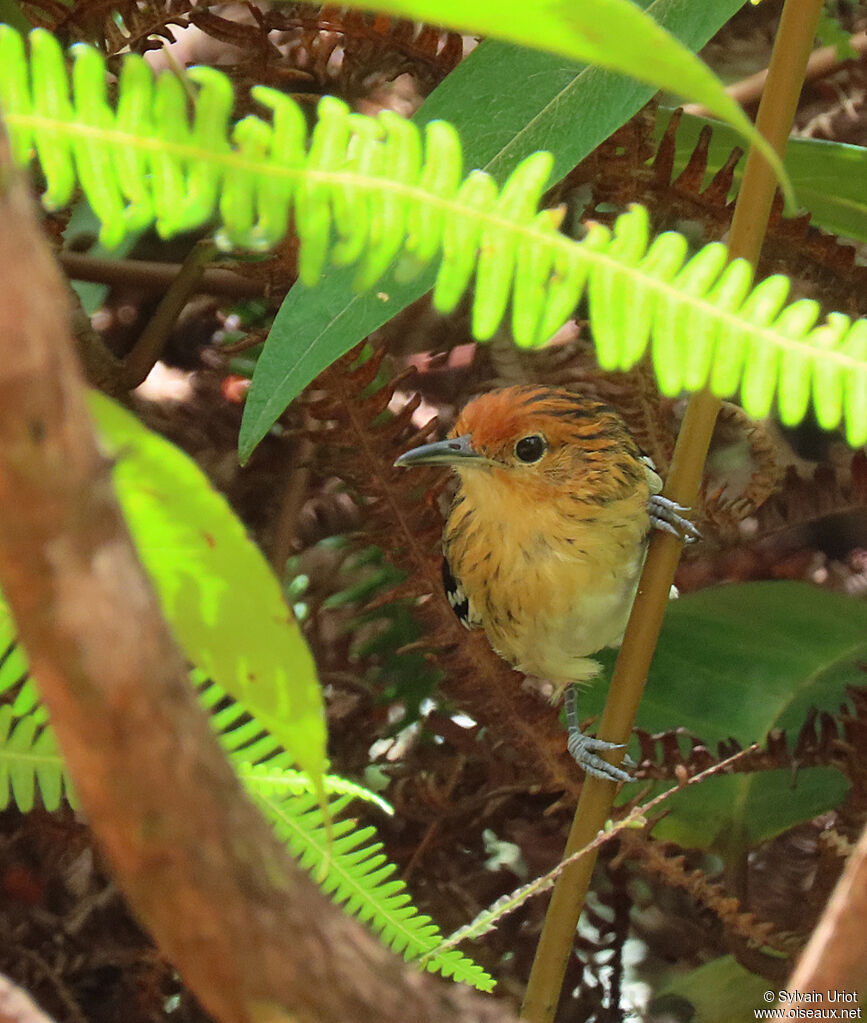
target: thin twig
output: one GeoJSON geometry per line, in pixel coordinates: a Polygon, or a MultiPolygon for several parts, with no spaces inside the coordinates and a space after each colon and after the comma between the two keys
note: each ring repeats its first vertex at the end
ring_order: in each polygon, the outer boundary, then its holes
{"type": "MultiPolygon", "coordinates": [[[[728,86],[725,91],[741,105],[747,105],[759,100],[765,87],[769,70],[765,68],[728,86]]],[[[815,49],[809,57],[803,81],[812,81],[828,74],[841,63],[838,46],[830,45],[815,49]]],[[[850,36],[848,43],[860,55],[867,53],[867,32],[863,31],[850,36]]],[[[700,104],[689,104],[684,106],[685,112],[702,117],[712,117],[716,115],[700,104]]],[[[852,59],[844,56],[843,60],[852,59]]]]}
{"type": "Polygon", "coordinates": [[[475,920],[454,932],[446,938],[433,950],[418,960],[419,965],[424,965],[433,958],[455,947],[463,941],[476,939],[493,929],[504,916],[516,910],[531,897],[543,893],[553,887],[557,879],[566,868],[591,852],[595,851],[625,830],[636,826],[645,827],[648,814],[674,794],[728,769],[745,756],[758,750],[755,744],[711,766],[699,773],[663,791],[646,803],[634,806],[625,816],[599,831],[591,841],[581,849],[569,855],[551,870],[496,901],[494,905],[482,912],[475,920]]]}
{"type": "MultiPolygon", "coordinates": [[[[61,251],[58,255],[60,265],[70,279],[112,285],[129,286],[147,291],[164,292],[180,274],[183,264],[141,260],[113,260],[95,257],[81,253],[61,251]]],[[[260,297],[265,294],[265,286],[263,282],[243,276],[227,268],[213,267],[204,269],[192,292],[237,298],[249,298],[260,297]]]]}
{"type": "Polygon", "coordinates": [[[194,245],[152,316],[124,361],[124,384],[130,391],[143,382],[163,351],[170,332],[188,301],[197,288],[206,265],[217,251],[214,242],[202,241],[194,245]]]}

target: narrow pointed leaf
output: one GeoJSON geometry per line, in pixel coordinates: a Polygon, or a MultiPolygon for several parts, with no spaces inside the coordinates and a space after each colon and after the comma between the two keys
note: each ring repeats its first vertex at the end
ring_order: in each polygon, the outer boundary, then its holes
{"type": "MultiPolygon", "coordinates": [[[[640,108],[654,94],[654,87],[595,66],[583,65],[558,56],[490,39],[481,44],[425,101],[413,120],[422,125],[440,118],[450,121],[462,136],[466,166],[487,169],[500,181],[523,159],[538,149],[549,149],[554,157],[552,181],[557,181],[640,108]]],[[[245,461],[285,408],[318,373],[432,287],[435,273],[428,269],[409,283],[389,276],[378,288],[378,297],[352,294],[353,276],[338,268],[327,268],[315,289],[293,288],[282,305],[257,366],[245,408],[239,439],[239,455],[245,461]]],[[[681,0],[660,0],[639,4],[686,45],[697,51],[741,7],[742,0],[713,4],[683,4],[681,0]]]]}

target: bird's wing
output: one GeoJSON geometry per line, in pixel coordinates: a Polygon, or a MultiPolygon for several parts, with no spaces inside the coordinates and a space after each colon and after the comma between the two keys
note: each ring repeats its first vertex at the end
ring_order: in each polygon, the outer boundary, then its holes
{"type": "Polygon", "coordinates": [[[459,581],[453,573],[447,559],[443,556],[442,563],[442,574],[444,589],[448,600],[458,619],[467,629],[477,628],[481,624],[471,616],[469,599],[459,581]]]}
{"type": "Polygon", "coordinates": [[[648,455],[641,455],[639,459],[643,467],[650,491],[651,495],[655,495],[661,493],[663,486],[663,482],[661,478],[658,474],[653,460],[648,455]]]}

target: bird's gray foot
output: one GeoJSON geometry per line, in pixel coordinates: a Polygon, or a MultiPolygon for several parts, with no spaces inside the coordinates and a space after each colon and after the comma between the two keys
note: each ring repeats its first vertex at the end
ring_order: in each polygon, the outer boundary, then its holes
{"type": "MultiPolygon", "coordinates": [[[[627,782],[632,780],[630,775],[624,770],[609,763],[599,754],[615,749],[622,749],[624,745],[609,742],[586,734],[581,731],[577,715],[577,687],[573,685],[566,691],[565,706],[568,732],[567,749],[578,765],[587,773],[601,779],[619,782],[627,782]]],[[[623,760],[631,764],[631,760],[627,756],[623,760]]]]}
{"type": "Polygon", "coordinates": [[[657,494],[651,496],[649,502],[649,509],[651,524],[654,528],[667,532],[673,535],[683,543],[690,543],[701,539],[701,533],[690,519],[684,514],[690,510],[672,500],[657,494]]]}

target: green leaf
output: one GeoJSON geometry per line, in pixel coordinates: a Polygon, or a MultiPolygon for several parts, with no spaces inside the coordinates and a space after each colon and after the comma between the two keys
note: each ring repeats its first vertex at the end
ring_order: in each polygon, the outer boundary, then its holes
{"type": "MultiPolygon", "coordinates": [[[[336,819],[352,800],[365,800],[391,816],[394,809],[373,791],[340,776],[322,775],[315,779],[289,768],[290,757],[244,703],[228,697],[224,688],[197,669],[191,671],[191,682],[222,746],[250,795],[274,825],[275,832],[333,901],[358,918],[396,952],[410,959],[425,959],[425,968],[490,992],[495,981],[469,958],[454,950],[434,954],[443,937],[429,917],[414,908],[404,882],[392,878],[398,868],[387,862],[373,827],[360,827],[354,819],[336,819]]],[[[0,706],[0,810],[13,800],[23,813],[33,808],[37,792],[47,810],[57,809],[63,795],[76,807],[75,794],[41,705],[19,710],[17,704],[0,706]]],[[[8,609],[0,598],[0,694],[18,686],[21,693],[32,687],[23,653],[14,642],[14,627],[8,609]]]]}
{"type": "MultiPolygon", "coordinates": [[[[310,779],[305,773],[277,766],[272,763],[254,765],[235,754],[233,760],[237,774],[254,793],[258,791],[257,786],[260,781],[269,795],[278,794],[282,791],[284,797],[306,794],[315,796],[316,792],[310,779]]],[[[328,774],[323,777],[323,788],[328,796],[344,796],[372,804],[388,816],[394,816],[394,808],[384,799],[366,787],[341,776],[328,774]]]]}
{"type": "Polygon", "coordinates": [[[780,171],[779,160],[711,70],[672,34],[630,0],[595,0],[591,3],[528,5],[517,0],[476,0],[472,5],[459,0],[379,0],[375,3],[351,1],[349,6],[378,9],[401,17],[504,40],[613,70],[698,102],[737,129],[743,137],[759,147],[780,171]]]}
{"type": "Polygon", "coordinates": [[[0,593],[0,693],[3,697],[3,704],[11,704],[12,712],[15,717],[32,716],[42,725],[47,721],[47,715],[40,703],[38,690],[29,676],[28,664],[23,651],[17,642],[14,624],[7,606],[0,593]]]}
{"type": "MultiPolygon", "coordinates": [[[[482,43],[425,101],[413,120],[420,126],[440,118],[450,121],[462,136],[465,166],[483,168],[502,181],[526,157],[540,148],[550,150],[554,157],[552,181],[560,179],[652,97],[653,88],[621,75],[520,46],[490,40],[482,43]]],[[[239,440],[239,456],[244,463],[288,404],[326,367],[432,287],[436,273],[430,269],[411,282],[399,282],[391,275],[381,282],[375,294],[353,295],[354,272],[340,268],[327,268],[314,289],[296,283],[281,306],[259,360],[245,407],[239,440]]],[[[741,0],[685,5],[679,0],[659,0],[646,6],[655,19],[691,48],[698,49],[741,7],[741,0]]]]}
{"type": "MultiPolygon", "coordinates": [[[[660,839],[673,841],[687,848],[715,849],[731,862],[736,862],[741,854],[798,824],[808,821],[840,805],[847,794],[848,782],[838,770],[830,767],[799,769],[796,774],[788,770],[715,776],[675,793],[665,805],[670,812],[655,826],[653,834],[660,839]]],[[[655,787],[651,795],[655,795],[663,787],[655,787]]]]}
{"type": "Polygon", "coordinates": [[[689,1001],[694,1011],[691,1015],[681,1004],[680,1011],[671,1014],[671,1018],[688,1019],[693,1023],[731,1023],[735,1020],[754,1020],[756,1010],[773,1006],[776,1001],[776,990],[766,979],[749,972],[737,962],[733,956],[722,956],[675,978],[660,991],[652,1006],[653,1011],[665,1015],[665,1006],[675,1007],[674,999],[689,1001]],[[764,996],[770,989],[774,996],[769,1000],[764,996]]]}
{"type": "MultiPolygon", "coordinates": [[[[788,143],[784,162],[794,189],[798,206],[809,211],[815,224],[842,236],[867,241],[867,185],[864,174],[865,151],[863,147],[816,139],[791,138],[788,143]]],[[[697,143],[702,126],[709,123],[713,130],[708,151],[706,182],[721,168],[740,140],[729,126],[714,120],[683,114],[677,132],[673,172],[675,176],[684,168],[697,143]]],[[[670,118],[671,110],[661,110],[655,135],[661,137],[670,118]]],[[[734,169],[734,186],[741,181],[745,161],[741,159],[734,169]]]]}
{"type": "MultiPolygon", "coordinates": [[[[653,734],[682,727],[714,750],[718,743],[733,738],[744,748],[754,742],[763,743],[771,730],[785,730],[791,744],[812,708],[834,713],[846,702],[846,688],[867,683],[863,666],[867,659],[867,605],[852,598],[799,583],[759,582],[710,588],[670,602],[637,719],[637,726],[653,734]]],[[[752,846],[840,804],[845,794],[846,780],[834,769],[815,768],[799,771],[794,779],[787,771],[714,778],[674,795],[666,805],[669,814],[655,833],[685,845],[706,848],[714,845],[732,858],[752,846]]],[[[607,693],[603,684],[582,693],[578,703],[581,716],[601,712],[607,693]]],[[[614,652],[601,659],[612,665],[614,652]]]]}
{"type": "Polygon", "coordinates": [[[243,703],[316,783],[324,771],[326,731],[321,696],[312,658],[276,580],[260,551],[245,535],[242,524],[192,460],[172,444],[143,427],[133,415],[103,396],[92,392],[90,404],[106,454],[115,459],[114,478],[118,498],[139,553],[159,595],[164,613],[185,655],[230,694],[243,703]]]}
{"type": "MultiPolygon", "coordinates": [[[[867,603],[798,582],[755,582],[714,587],[670,601],[638,715],[637,726],[654,733],[682,726],[711,746],[732,737],[743,746],[762,741],[772,729],[787,729],[794,740],[811,707],[834,713],[846,699],[846,687],[867,684],[863,665],[867,660],[867,603]]],[[[605,686],[598,685],[581,694],[578,710],[583,714],[600,712],[605,700],[605,686]]],[[[613,662],[615,653],[606,654],[606,661],[613,662]]]]}
{"type": "Polygon", "coordinates": [[[64,796],[74,807],[77,801],[69,779],[65,775],[64,765],[52,731],[43,724],[43,715],[29,714],[19,717],[11,705],[0,706],[0,809],[5,809],[13,800],[21,812],[29,812],[35,805],[37,790],[45,810],[57,810],[64,796]]]}
{"type": "MultiPolygon", "coordinates": [[[[76,47],[70,99],[67,66],[56,38],[42,30],[32,32],[30,67],[20,35],[0,25],[0,64],[9,63],[9,76],[0,76],[0,99],[15,151],[25,163],[34,146],[47,180],[46,204],[66,204],[78,180],[102,220],[105,237],[114,240],[147,215],[164,232],[201,223],[213,214],[218,200],[226,243],[263,247],[279,241],[293,208],[301,244],[299,263],[302,282],[315,284],[330,248],[338,261],[360,260],[353,284],[367,286],[399,248],[403,253],[394,281],[442,251],[432,302],[439,311],[451,311],[476,272],[472,331],[481,339],[492,335],[512,296],[512,331],[519,346],[543,345],[574,309],[586,285],[600,366],[630,369],[652,340],[653,363],[664,395],[707,386],[719,397],[730,397],[738,388],[747,413],[764,416],[784,386],[778,412],[789,426],[812,404],[820,427],[831,430],[844,421],[848,442],[857,447],[867,438],[867,324],[834,312],[816,326],[817,303],[802,300],[785,307],[791,283],[778,275],[748,292],[750,269],[742,259],[725,265],[725,251],[713,244],[688,261],[685,238],[672,232],[650,239],[648,212],[639,206],[618,218],[613,231],[596,224],[580,242],[559,232],[560,212],[537,209],[551,161],[546,153],[534,153],[516,167],[500,192],[490,174],[475,169],[461,182],[461,151],[454,127],[440,120],[426,126],[424,147],[417,129],[386,111],[376,119],[353,113],[335,97],[324,97],[308,148],[301,109],[286,95],[257,86],[252,93],[271,109],[271,123],[249,115],[227,136],[231,99],[230,79],[211,68],[189,73],[198,84],[189,120],[186,94],[169,73],[153,81],[142,59],[130,54],[124,63],[116,105],[107,93],[101,57],[92,48],[76,47]],[[406,232],[385,228],[399,206],[406,232]]],[[[315,335],[302,353],[312,361],[323,355],[322,335],[315,335]]]]}
{"type": "MultiPolygon", "coordinates": [[[[397,868],[386,860],[373,828],[357,827],[352,820],[336,819],[350,797],[339,797],[330,803],[329,810],[333,823],[330,835],[324,824],[322,809],[310,798],[298,794],[288,795],[281,779],[263,765],[244,771],[244,781],[259,808],[271,822],[278,836],[313,876],[321,876],[323,868],[328,872],[321,879],[321,887],[332,900],[373,929],[383,943],[407,960],[419,959],[431,954],[442,941],[442,934],[427,915],[419,913],[412,904],[404,881],[394,878],[397,868]]],[[[485,991],[492,990],[495,982],[481,967],[456,950],[449,950],[427,959],[425,968],[485,991]]]]}
{"type": "Polygon", "coordinates": [[[0,0],[0,23],[6,23],[20,32],[25,33],[32,27],[30,22],[25,16],[16,0],[0,0]]]}
{"type": "MultiPolygon", "coordinates": [[[[501,183],[525,157],[540,149],[551,151],[554,157],[552,180],[559,180],[653,97],[654,89],[641,81],[605,69],[490,38],[481,43],[426,99],[413,119],[421,126],[439,118],[451,122],[462,135],[466,165],[485,169],[501,183]]],[[[637,4],[690,49],[699,50],[742,5],[742,0],[719,0],[715,3],[685,5],[679,0],[640,0],[637,4]]]]}

